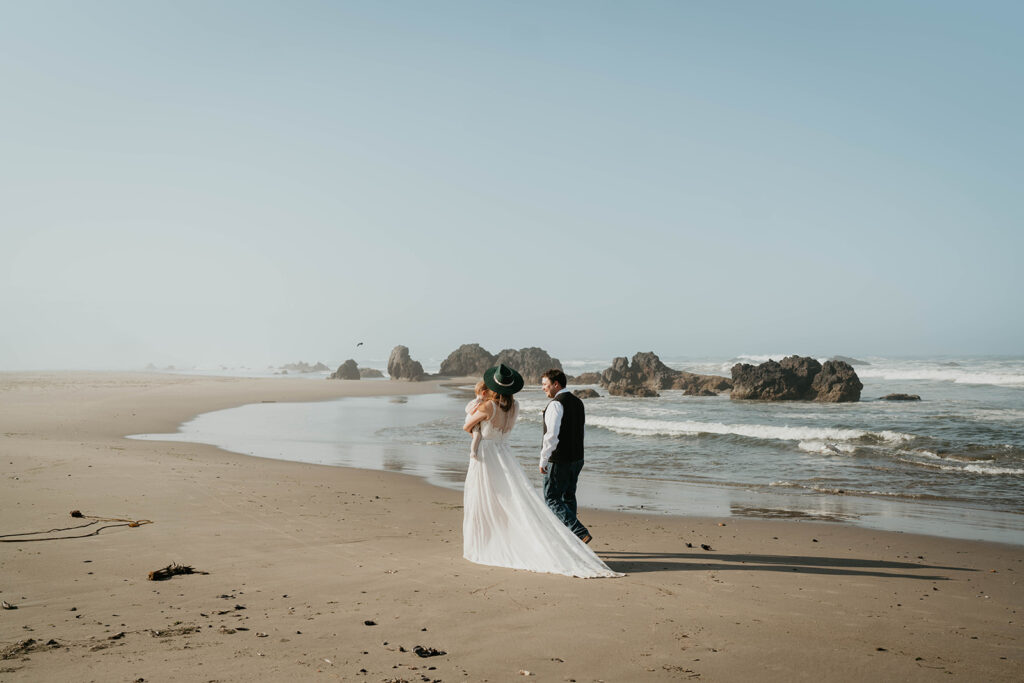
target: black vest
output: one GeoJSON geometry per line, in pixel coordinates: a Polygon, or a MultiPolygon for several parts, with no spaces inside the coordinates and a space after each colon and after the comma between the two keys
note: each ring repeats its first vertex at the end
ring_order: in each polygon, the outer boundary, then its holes
{"type": "MultiPolygon", "coordinates": [[[[584,435],[585,413],[583,402],[576,396],[570,392],[557,394],[553,401],[559,401],[563,408],[563,413],[558,436],[558,443],[550,458],[551,462],[558,463],[575,462],[584,458],[584,435]]],[[[542,424],[546,434],[546,425],[542,424]]]]}

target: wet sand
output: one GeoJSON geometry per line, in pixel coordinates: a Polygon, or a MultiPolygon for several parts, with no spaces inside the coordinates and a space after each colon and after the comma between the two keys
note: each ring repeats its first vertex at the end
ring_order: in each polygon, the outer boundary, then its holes
{"type": "Polygon", "coordinates": [[[583,580],[472,565],[461,558],[461,494],[405,475],[253,458],[198,444],[128,440],[127,434],[171,432],[196,414],[248,403],[436,391],[432,383],[209,378],[127,373],[2,373],[0,377],[0,541],[0,561],[0,599],[17,608],[0,611],[0,679],[14,681],[308,680],[407,681],[917,680],[1012,681],[1024,679],[1024,655],[1018,611],[1023,602],[1024,547],[862,529],[807,521],[669,517],[582,510],[598,552],[624,579],[583,580]],[[90,537],[28,542],[24,539],[82,535],[117,521],[29,537],[8,534],[65,528],[91,521],[68,516],[73,509],[98,517],[153,521],[136,527],[111,526],[90,537]],[[153,583],[146,574],[173,561],[204,571],[153,583]],[[420,658],[416,646],[447,653],[420,658]]]}

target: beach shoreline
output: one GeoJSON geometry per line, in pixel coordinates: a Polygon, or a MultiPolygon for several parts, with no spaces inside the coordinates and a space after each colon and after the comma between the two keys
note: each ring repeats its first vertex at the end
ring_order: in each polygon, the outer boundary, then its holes
{"type": "Polygon", "coordinates": [[[71,527],[68,512],[154,521],[137,528],[115,527],[88,538],[0,544],[0,598],[18,608],[0,613],[3,680],[277,680],[288,677],[352,680],[511,680],[528,670],[540,680],[825,680],[930,679],[944,671],[955,680],[1019,680],[1024,667],[1016,610],[1024,594],[1016,579],[1024,570],[1024,548],[996,543],[961,541],[814,522],[676,517],[584,510],[598,552],[624,579],[586,581],[473,565],[461,559],[461,494],[403,474],[253,458],[198,443],[126,440],[128,434],[172,432],[196,414],[252,403],[438,392],[438,383],[215,378],[143,373],[39,373],[0,373],[0,461],[5,481],[2,534],[71,527]],[[174,560],[208,573],[149,583],[145,574],[174,560]],[[447,655],[421,659],[410,652],[416,644],[446,651],[447,655]],[[586,624],[586,647],[579,648],[579,624],[586,624]]]}

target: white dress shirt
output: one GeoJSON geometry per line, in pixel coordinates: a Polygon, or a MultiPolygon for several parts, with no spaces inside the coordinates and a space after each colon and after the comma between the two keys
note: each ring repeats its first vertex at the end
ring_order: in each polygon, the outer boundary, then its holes
{"type": "MultiPolygon", "coordinates": [[[[564,414],[564,409],[561,402],[552,399],[545,410],[544,415],[545,430],[540,457],[540,467],[546,469],[550,459],[559,442],[559,435],[562,418],[564,414]]],[[[555,396],[568,392],[569,388],[563,388],[555,396]]]]}

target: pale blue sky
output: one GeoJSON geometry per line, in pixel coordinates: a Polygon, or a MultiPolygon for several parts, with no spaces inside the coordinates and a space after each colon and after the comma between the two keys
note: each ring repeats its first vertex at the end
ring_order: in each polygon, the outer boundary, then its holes
{"type": "Polygon", "coordinates": [[[0,369],[283,362],[385,357],[394,344],[407,344],[416,358],[440,357],[466,341],[492,349],[537,345],[562,358],[599,358],[650,350],[669,357],[776,352],[859,355],[1024,354],[1022,198],[1024,171],[1024,4],[1017,2],[363,2],[0,2],[0,369]]]}

